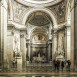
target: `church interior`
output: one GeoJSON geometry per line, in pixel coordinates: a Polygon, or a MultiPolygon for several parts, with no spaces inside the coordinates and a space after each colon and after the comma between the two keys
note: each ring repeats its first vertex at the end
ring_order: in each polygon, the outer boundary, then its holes
{"type": "Polygon", "coordinates": [[[76,73],[77,69],[77,14],[76,16],[77,10],[77,0],[0,0],[0,77],[76,77],[77,75],[76,73]],[[57,61],[60,63],[60,69],[55,66],[57,61]],[[65,62],[64,68],[65,69],[61,68],[62,64],[61,61],[65,62]],[[69,67],[71,73],[72,72],[74,72],[69,74],[68,69],[69,67]],[[59,73],[56,72],[55,68],[57,68],[59,73]],[[67,68],[67,64],[71,65],[67,68]],[[70,64],[68,63],[69,61],[70,63],[70,64]],[[20,75],[19,73],[20,71],[20,75]],[[63,76],[62,74],[63,72],[63,76]],[[55,72],[57,73],[54,73],[55,72]]]}

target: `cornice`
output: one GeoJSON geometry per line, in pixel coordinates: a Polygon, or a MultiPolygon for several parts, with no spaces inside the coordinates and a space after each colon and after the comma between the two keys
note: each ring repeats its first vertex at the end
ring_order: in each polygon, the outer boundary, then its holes
{"type": "Polygon", "coordinates": [[[20,30],[26,30],[26,26],[21,24],[16,23],[11,20],[8,20],[8,26],[12,26],[17,29],[20,30]]]}
{"type": "Polygon", "coordinates": [[[56,31],[63,29],[66,25],[66,21],[65,23],[59,24],[58,27],[53,29],[53,31],[55,31],[58,32],[56,31]]]}

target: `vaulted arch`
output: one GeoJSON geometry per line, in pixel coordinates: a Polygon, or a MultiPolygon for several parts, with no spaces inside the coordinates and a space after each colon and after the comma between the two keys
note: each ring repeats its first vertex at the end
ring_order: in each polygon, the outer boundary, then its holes
{"type": "Polygon", "coordinates": [[[27,21],[28,16],[32,13],[37,11],[41,11],[47,13],[50,17],[51,18],[53,23],[54,29],[57,29],[58,23],[57,25],[57,20],[53,12],[50,10],[46,8],[33,8],[31,9],[24,13],[26,14],[23,15],[22,24],[26,25],[25,24],[27,21]]]}

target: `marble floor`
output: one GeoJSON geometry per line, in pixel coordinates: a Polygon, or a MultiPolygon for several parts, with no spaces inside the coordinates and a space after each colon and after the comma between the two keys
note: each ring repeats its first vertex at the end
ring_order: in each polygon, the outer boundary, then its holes
{"type": "Polygon", "coordinates": [[[21,72],[23,73],[19,72],[21,73],[17,72],[19,73],[0,73],[0,77],[77,77],[77,72],[58,72],[46,73],[25,73],[21,72]]]}
{"type": "Polygon", "coordinates": [[[77,77],[77,72],[75,72],[71,70],[69,72],[65,67],[62,73],[61,67],[59,71],[56,70],[55,72],[54,68],[51,67],[53,66],[43,66],[45,67],[41,66],[30,66],[28,67],[27,65],[26,70],[24,67],[22,71],[17,71],[17,70],[16,66],[15,68],[10,68],[10,70],[5,70],[4,68],[4,71],[0,71],[0,77],[77,77]]]}

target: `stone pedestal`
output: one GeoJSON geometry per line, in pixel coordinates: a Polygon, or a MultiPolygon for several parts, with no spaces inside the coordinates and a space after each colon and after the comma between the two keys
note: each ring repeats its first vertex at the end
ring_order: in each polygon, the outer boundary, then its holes
{"type": "Polygon", "coordinates": [[[58,55],[56,58],[58,60],[62,60],[60,61],[64,60],[64,57],[62,55],[58,55]]]}
{"type": "Polygon", "coordinates": [[[22,71],[22,57],[18,57],[16,58],[17,62],[17,71],[22,71]]]}

